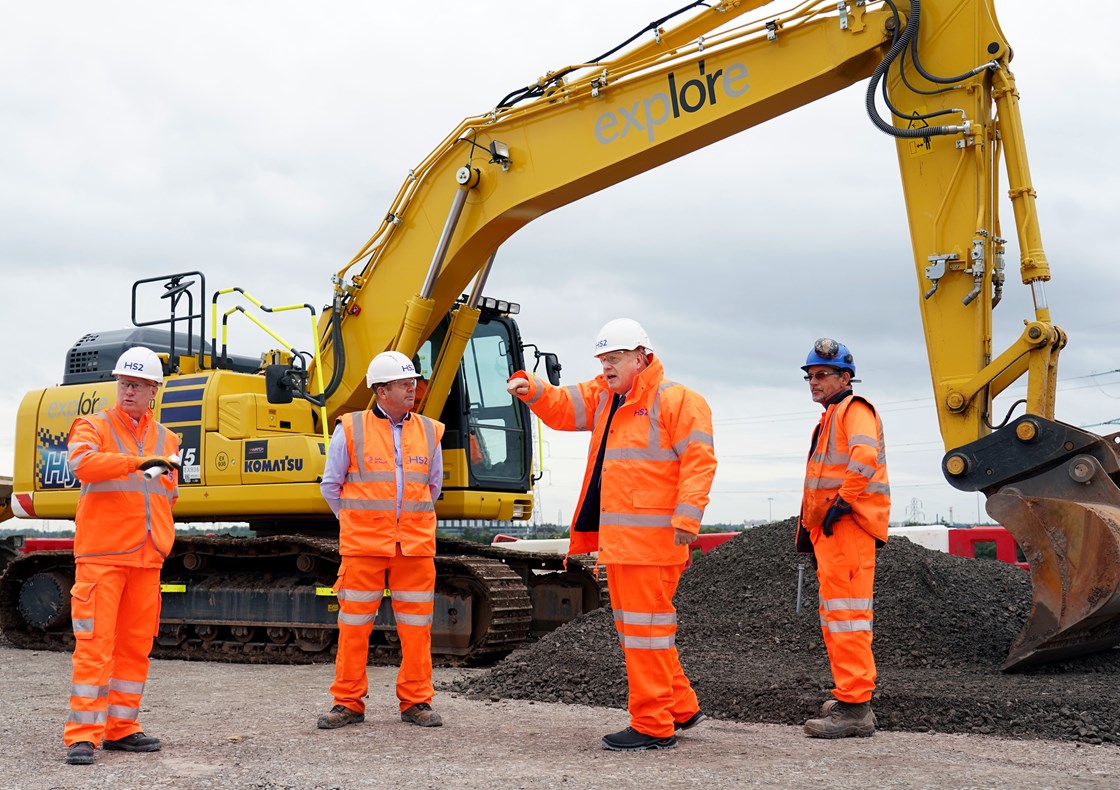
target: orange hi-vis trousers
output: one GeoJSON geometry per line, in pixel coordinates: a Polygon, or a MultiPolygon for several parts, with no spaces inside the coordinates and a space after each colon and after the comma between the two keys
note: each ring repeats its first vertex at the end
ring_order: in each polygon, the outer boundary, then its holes
{"type": "Polygon", "coordinates": [[[78,562],[71,595],[72,617],[75,641],[69,717],[64,727],[64,740],[67,746],[86,740],[98,746],[105,740],[119,740],[142,730],[137,720],[149,666],[149,654],[158,629],[160,608],[160,568],[98,564],[78,562]]]}
{"type": "Polygon", "coordinates": [[[386,586],[390,591],[393,611],[402,652],[396,687],[401,712],[417,703],[430,703],[433,697],[431,647],[431,632],[434,604],[435,569],[434,558],[430,556],[402,556],[398,543],[395,557],[344,556],[335,589],[340,607],[338,622],[339,632],[335,679],[330,689],[335,703],[364,714],[368,683],[367,667],[370,637],[386,586]]]}
{"type": "Polygon", "coordinates": [[[681,666],[676,646],[677,614],[672,601],[685,566],[650,566],[606,564],[607,577],[616,628],[624,651],[629,691],[628,707],[631,717],[630,726],[636,731],[657,738],[665,738],[674,735],[674,722],[685,721],[699,710],[698,700],[681,666]]]}
{"type": "Polygon", "coordinates": [[[843,517],[835,523],[832,537],[826,537],[819,529],[813,545],[818,565],[817,571],[820,594],[820,621],[835,686],[832,693],[838,700],[849,703],[869,702],[876,684],[877,674],[872,650],[873,630],[873,594],[876,554],[876,540],[849,517],[843,517]]]}

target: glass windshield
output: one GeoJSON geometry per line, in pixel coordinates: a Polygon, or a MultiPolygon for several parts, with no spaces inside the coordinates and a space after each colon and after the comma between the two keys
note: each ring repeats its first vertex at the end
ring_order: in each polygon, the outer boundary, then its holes
{"type": "Polygon", "coordinates": [[[467,346],[462,365],[462,378],[468,405],[469,447],[468,457],[473,475],[478,479],[518,481],[525,477],[529,459],[525,457],[523,437],[526,427],[521,421],[521,413],[514,398],[506,391],[507,380],[516,369],[513,358],[509,352],[510,339],[507,326],[500,321],[480,322],[467,346]]]}

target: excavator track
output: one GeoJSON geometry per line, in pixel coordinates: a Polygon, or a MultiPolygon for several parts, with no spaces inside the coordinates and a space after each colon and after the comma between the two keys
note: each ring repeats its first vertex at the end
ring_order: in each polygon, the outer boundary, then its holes
{"type": "Polygon", "coordinates": [[[1120,642],[1120,480],[1120,433],[1103,438],[1066,424],[1027,414],[999,431],[948,453],[942,464],[951,485],[965,491],[982,491],[987,497],[987,512],[1013,535],[1028,561],[1032,583],[1032,606],[1025,626],[1011,646],[1003,669],[1012,670],[1066,659],[1110,648],[1120,642]]]}
{"type": "MultiPolygon", "coordinates": [[[[313,663],[333,661],[337,639],[337,601],[332,590],[340,563],[337,540],[299,536],[255,538],[180,536],[162,571],[163,599],[159,632],[152,653],[153,657],[255,663],[313,663]]],[[[523,578],[496,558],[466,556],[438,556],[432,648],[434,662],[446,665],[487,663],[507,654],[527,640],[532,616],[529,594],[523,578]]],[[[75,577],[72,553],[46,550],[17,558],[0,577],[0,629],[11,643],[20,648],[65,651],[72,649],[69,591],[75,577]]],[[[382,600],[371,638],[370,663],[395,663],[399,658],[399,646],[389,597],[382,600]]]]}

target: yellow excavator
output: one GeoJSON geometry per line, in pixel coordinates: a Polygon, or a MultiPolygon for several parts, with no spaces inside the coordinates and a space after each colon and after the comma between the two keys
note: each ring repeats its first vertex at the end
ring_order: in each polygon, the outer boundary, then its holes
{"type": "MultiPolygon", "coordinates": [[[[600,57],[561,68],[505,95],[489,112],[463,120],[408,176],[372,237],[334,277],[334,299],[316,321],[315,348],[303,352],[286,346],[249,361],[225,354],[227,320],[242,304],[218,316],[218,300],[233,296],[269,311],[240,288],[207,293],[200,273],[182,273],[133,287],[156,286],[169,309],[162,328],[140,321],[122,336],[87,335],[70,351],[64,385],[26,395],[18,416],[13,508],[18,516],[72,518],[77,494],[65,473],[63,440],[71,418],[110,399],[109,369],[120,348],[145,343],[167,355],[168,382],[154,405],[160,421],[178,431],[186,454],[177,519],[249,522],[258,538],[184,539],[166,568],[160,646],[171,651],[254,651],[264,656],[327,650],[331,643],[332,600],[321,592],[337,562],[336,530],[316,487],[327,433],[337,416],[371,404],[362,373],[370,357],[389,348],[418,358],[431,370],[422,411],[451,425],[443,447],[448,480],[438,510],[443,518],[526,518],[532,510],[528,416],[496,385],[525,360],[510,306],[483,294],[500,245],[533,218],[864,80],[869,145],[894,138],[913,245],[912,256],[940,427],[946,450],[942,469],[952,486],[985,493],[989,513],[1012,532],[1029,561],[1034,593],[1032,611],[1005,664],[1008,670],[1103,649],[1120,642],[1118,442],[1054,420],[1058,354],[1068,338],[1051,320],[1044,288],[1051,275],[1041,240],[1008,42],[999,27],[993,0],[809,0],[775,12],[765,0],[711,0],[674,11],[600,57]],[[1005,251],[1014,242],[1034,308],[1018,338],[1006,349],[993,348],[993,314],[1005,287],[1005,251]],[[1020,416],[994,414],[994,398],[1026,375],[1027,394],[1020,416]],[[1006,239],[999,214],[1002,171],[1014,216],[1013,242],[1006,239]],[[210,341],[204,332],[206,296],[212,296],[210,341]]],[[[444,652],[477,655],[507,651],[525,632],[526,589],[543,578],[531,609],[559,600],[553,622],[598,602],[592,585],[555,566],[510,570],[513,558],[465,555],[443,570],[444,652]],[[508,612],[508,638],[486,630],[508,612]]],[[[26,556],[12,562],[0,581],[0,625],[17,644],[65,643],[67,562],[26,556]]],[[[392,623],[378,621],[391,650],[392,623]]],[[[543,355],[547,371],[556,374],[558,361],[543,355]]]]}

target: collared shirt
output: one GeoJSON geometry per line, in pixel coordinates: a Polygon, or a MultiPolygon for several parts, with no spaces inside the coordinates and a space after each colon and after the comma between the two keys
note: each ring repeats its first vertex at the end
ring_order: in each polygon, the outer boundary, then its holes
{"type": "MultiPolygon", "coordinates": [[[[341,424],[336,424],[328,449],[323,476],[320,485],[322,495],[336,516],[339,514],[341,489],[349,470],[350,456],[344,429],[341,424]]],[[[403,493],[402,432],[404,419],[409,419],[410,415],[406,414],[402,420],[394,422],[378,405],[374,404],[375,415],[388,421],[391,424],[395,456],[396,486],[396,518],[400,518],[403,493]]],[[[442,453],[436,452],[430,461],[428,485],[433,504],[438,500],[442,486],[443,474],[442,453]]]]}

